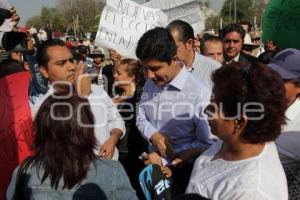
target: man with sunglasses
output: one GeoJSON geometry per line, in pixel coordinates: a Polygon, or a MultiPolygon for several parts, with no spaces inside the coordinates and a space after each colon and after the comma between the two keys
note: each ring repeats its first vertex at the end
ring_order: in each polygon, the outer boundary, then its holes
{"type": "Polygon", "coordinates": [[[244,63],[247,64],[258,61],[255,57],[242,53],[243,43],[244,38],[245,36],[245,32],[241,25],[239,24],[229,24],[223,28],[220,34],[220,38],[222,39],[223,43],[223,51],[225,62],[225,63],[238,62],[244,63]]]}

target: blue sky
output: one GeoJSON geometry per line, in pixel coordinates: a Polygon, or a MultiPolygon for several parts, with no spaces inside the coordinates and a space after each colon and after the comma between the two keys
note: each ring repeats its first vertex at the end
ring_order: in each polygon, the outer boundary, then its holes
{"type": "Polygon", "coordinates": [[[42,6],[53,7],[55,6],[55,0],[9,0],[10,4],[15,6],[17,10],[17,12],[21,18],[21,20],[19,24],[22,26],[25,25],[26,20],[31,17],[37,15],[39,15],[41,10],[42,6]]]}

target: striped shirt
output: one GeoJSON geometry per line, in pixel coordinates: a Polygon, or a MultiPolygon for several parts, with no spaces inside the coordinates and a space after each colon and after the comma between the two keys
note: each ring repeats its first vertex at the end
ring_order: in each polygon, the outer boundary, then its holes
{"type": "Polygon", "coordinates": [[[195,58],[193,62],[192,67],[189,71],[199,80],[203,82],[211,89],[212,89],[213,85],[211,78],[212,73],[221,66],[221,64],[214,60],[210,58],[204,56],[197,53],[195,53],[195,58]]]}

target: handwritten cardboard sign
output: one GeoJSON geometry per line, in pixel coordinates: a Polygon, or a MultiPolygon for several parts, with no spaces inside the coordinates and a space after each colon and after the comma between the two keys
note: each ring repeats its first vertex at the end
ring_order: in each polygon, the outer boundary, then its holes
{"type": "Polygon", "coordinates": [[[278,44],[280,48],[295,48],[300,49],[300,40],[296,38],[298,38],[300,34],[300,0],[274,0],[269,3],[267,8],[264,13],[263,22],[263,38],[262,36],[263,42],[269,40],[273,40],[278,44]]]}
{"type": "Polygon", "coordinates": [[[29,72],[18,72],[0,79],[0,152],[0,199],[4,199],[5,193],[13,171],[25,158],[31,154],[30,149],[33,139],[31,114],[29,106],[28,96],[29,80],[29,72]]]}
{"type": "Polygon", "coordinates": [[[139,39],[145,32],[157,26],[165,26],[167,23],[167,16],[163,12],[158,9],[150,8],[140,5],[132,1],[128,0],[109,0],[106,4],[102,12],[98,30],[95,41],[96,45],[106,48],[110,49],[114,49],[123,56],[131,58],[136,58],[135,53],[136,46],[139,39]]]}

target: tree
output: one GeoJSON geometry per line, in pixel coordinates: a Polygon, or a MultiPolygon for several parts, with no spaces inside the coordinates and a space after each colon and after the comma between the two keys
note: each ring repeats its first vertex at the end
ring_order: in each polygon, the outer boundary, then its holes
{"type": "Polygon", "coordinates": [[[205,24],[205,28],[208,29],[212,29],[216,30],[217,28],[217,31],[220,25],[220,19],[221,19],[219,15],[215,16],[211,16],[207,18],[206,17],[205,24]]]}
{"type": "Polygon", "coordinates": [[[26,26],[29,27],[34,27],[38,29],[39,29],[43,27],[43,24],[40,18],[40,16],[34,16],[30,18],[29,18],[26,23],[26,26]]]}
{"type": "Polygon", "coordinates": [[[43,7],[39,16],[35,16],[31,18],[27,21],[26,25],[30,27],[32,26],[39,29],[44,27],[48,22],[51,22],[53,31],[54,30],[58,30],[62,32],[65,32],[66,30],[67,22],[65,18],[59,13],[57,12],[55,8],[53,8],[43,7]]]}
{"type": "MultiPolygon", "coordinates": [[[[261,20],[262,14],[267,5],[269,1],[270,0],[236,0],[236,16],[237,23],[241,22],[242,21],[248,21],[254,24],[254,18],[256,15],[256,22],[259,24],[261,20]]],[[[235,0],[226,0],[224,3],[223,7],[220,14],[223,19],[225,23],[233,23],[234,21],[234,2],[235,0]]]]}
{"type": "Polygon", "coordinates": [[[59,13],[67,20],[68,24],[72,26],[72,25],[75,21],[79,24],[77,28],[76,26],[77,32],[92,32],[98,30],[94,28],[99,24],[99,18],[95,17],[96,16],[101,14],[101,10],[102,10],[104,6],[103,2],[97,2],[94,0],[57,0],[57,8],[59,13]]]}
{"type": "Polygon", "coordinates": [[[253,4],[253,0],[230,0],[226,0],[221,11],[221,17],[228,23],[233,23],[234,21],[234,2],[236,1],[236,17],[237,23],[241,21],[248,20],[248,21],[252,20],[250,19],[253,15],[253,11],[254,9],[253,4]]]}

